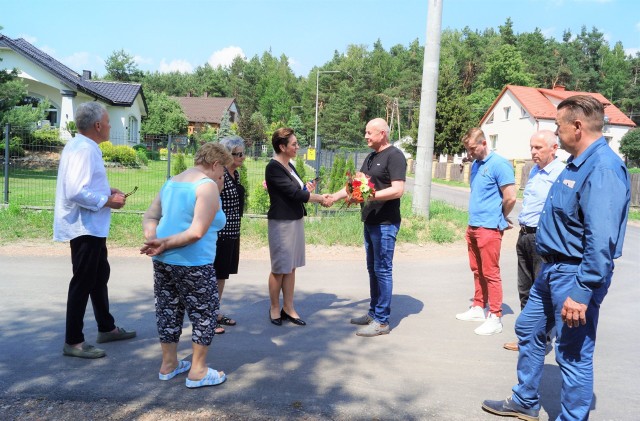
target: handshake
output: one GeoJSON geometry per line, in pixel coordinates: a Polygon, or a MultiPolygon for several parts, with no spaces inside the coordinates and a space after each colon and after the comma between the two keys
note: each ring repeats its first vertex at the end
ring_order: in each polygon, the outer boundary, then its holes
{"type": "Polygon", "coordinates": [[[335,203],[337,199],[335,199],[333,195],[329,194],[323,194],[325,195],[321,195],[322,199],[323,200],[319,203],[324,207],[330,207],[335,203]]]}
{"type": "MultiPolygon", "coordinates": [[[[322,206],[327,208],[332,206],[335,202],[348,197],[344,189],[343,190],[336,192],[332,194],[320,194],[312,193],[309,201],[321,204],[322,206]]],[[[309,192],[313,192],[316,187],[317,180],[310,180],[306,185],[306,187],[309,192]]]]}

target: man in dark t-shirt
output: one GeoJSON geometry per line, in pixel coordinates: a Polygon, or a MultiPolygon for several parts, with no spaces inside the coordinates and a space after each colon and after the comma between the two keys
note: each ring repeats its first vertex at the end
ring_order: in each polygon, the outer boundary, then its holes
{"type": "MultiPolygon", "coordinates": [[[[396,238],[401,223],[400,206],[400,199],[403,193],[406,176],[406,159],[400,150],[389,143],[389,127],[384,119],[377,118],[367,123],[365,137],[368,146],[373,150],[364,161],[360,171],[369,177],[375,188],[376,194],[361,204],[361,218],[364,223],[364,241],[370,284],[370,305],[367,314],[351,319],[351,324],[363,325],[355,334],[359,336],[371,337],[390,333],[389,318],[393,284],[392,277],[393,258],[396,238]]],[[[332,203],[338,200],[347,198],[347,192],[345,188],[330,196],[332,203]]]]}

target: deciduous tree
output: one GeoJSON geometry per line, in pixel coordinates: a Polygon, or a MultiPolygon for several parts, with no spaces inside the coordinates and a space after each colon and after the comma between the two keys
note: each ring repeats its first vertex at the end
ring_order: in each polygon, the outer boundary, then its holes
{"type": "Polygon", "coordinates": [[[627,157],[628,160],[635,162],[636,166],[640,165],[640,129],[636,128],[628,132],[622,137],[620,145],[620,152],[627,157]]]}
{"type": "Polygon", "coordinates": [[[149,134],[181,134],[186,132],[188,121],[179,103],[169,97],[164,93],[149,92],[146,96],[149,113],[147,118],[143,120],[141,127],[141,133],[146,135],[149,134]]]}
{"type": "Polygon", "coordinates": [[[105,67],[107,71],[106,79],[123,82],[133,82],[140,81],[144,75],[138,68],[133,56],[125,52],[123,48],[121,50],[113,52],[105,61],[105,67]]]}

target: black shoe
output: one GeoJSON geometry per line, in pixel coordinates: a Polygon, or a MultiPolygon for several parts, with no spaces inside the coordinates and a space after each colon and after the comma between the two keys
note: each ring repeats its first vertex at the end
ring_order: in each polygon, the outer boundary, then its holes
{"type": "Polygon", "coordinates": [[[512,398],[508,397],[507,399],[500,401],[485,400],[482,404],[482,409],[490,413],[502,416],[515,417],[521,420],[530,421],[538,421],[539,417],[539,409],[527,409],[513,402],[512,398]]]}
{"type": "Polygon", "coordinates": [[[299,318],[295,318],[287,314],[284,310],[285,309],[281,309],[281,319],[290,321],[291,322],[297,325],[301,326],[305,326],[306,322],[299,318]]]}
{"type": "Polygon", "coordinates": [[[269,311],[269,316],[271,323],[275,325],[280,326],[282,325],[282,318],[280,317],[275,319],[271,318],[270,313],[270,309],[269,311]]]}

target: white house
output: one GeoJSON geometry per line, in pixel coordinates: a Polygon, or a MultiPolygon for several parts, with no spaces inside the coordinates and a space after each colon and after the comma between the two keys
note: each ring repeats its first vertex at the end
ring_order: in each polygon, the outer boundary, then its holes
{"type": "MultiPolygon", "coordinates": [[[[555,120],[558,104],[564,99],[574,95],[581,94],[589,95],[600,101],[605,106],[605,122],[603,134],[613,151],[620,155],[619,148],[621,138],[631,129],[635,127],[635,123],[623,113],[601,94],[584,92],[568,91],[562,86],[557,86],[552,89],[547,89],[506,85],[481,120],[480,127],[484,132],[491,149],[508,159],[530,159],[529,142],[530,137],[535,131],[547,129],[552,131],[556,130],[555,120]]],[[[558,156],[565,161],[569,154],[563,150],[559,150],[558,156]]]]}
{"type": "Polygon", "coordinates": [[[82,76],[32,45],[23,39],[12,39],[0,34],[0,70],[18,68],[19,78],[27,85],[28,95],[35,102],[47,98],[51,104],[48,116],[51,125],[61,128],[61,137],[69,139],[70,135],[65,129],[68,122],[74,120],[75,109],[81,102],[97,101],[103,104],[108,110],[112,127],[111,132],[111,141],[115,144],[134,144],[140,142],[140,120],[147,115],[147,107],[140,84],[134,83],[111,82],[91,80],[91,72],[84,70],[82,76]]]}

